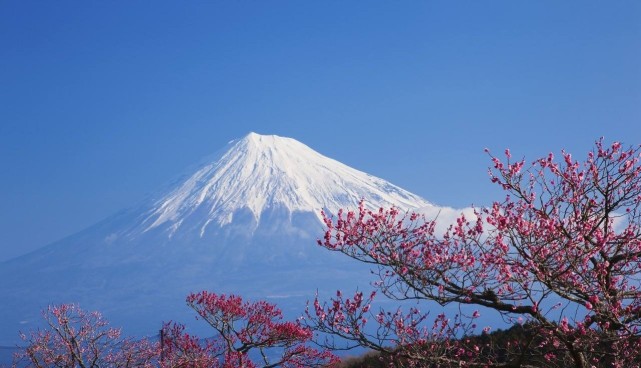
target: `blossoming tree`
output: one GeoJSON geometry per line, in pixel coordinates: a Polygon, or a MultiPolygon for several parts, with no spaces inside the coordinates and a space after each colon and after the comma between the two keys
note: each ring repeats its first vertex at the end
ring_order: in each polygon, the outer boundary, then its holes
{"type": "Polygon", "coordinates": [[[623,148],[619,142],[606,147],[600,139],[584,161],[579,162],[563,151],[560,163],[550,154],[527,165],[524,160],[514,160],[507,149],[503,160],[491,155],[494,168],[489,171],[491,180],[507,192],[504,200],[495,202],[488,208],[476,209],[474,218],[460,217],[443,235],[436,232],[436,222],[414,213],[402,214],[395,208],[370,211],[363,204],[358,211],[339,212],[335,218],[324,215],[327,230],[320,245],[374,266],[379,280],[373,285],[385,296],[395,300],[421,300],[462,307],[455,316],[431,316],[416,309],[387,311],[370,307],[375,293],[365,298],[361,292],[347,299],[340,292],[330,302],[322,303],[317,298],[308,312],[307,323],[316,330],[339,336],[351,343],[345,347],[364,346],[392,356],[402,365],[439,366],[570,366],[579,367],[602,366],[625,367],[639,366],[641,346],[641,169],[639,163],[640,147],[623,148]],[[466,337],[474,332],[481,314],[496,314],[511,323],[521,322],[528,330],[527,338],[502,346],[499,354],[490,343],[473,343],[466,337]]]}
{"type": "Polygon", "coordinates": [[[136,340],[121,338],[121,330],[108,327],[108,322],[104,320],[99,312],[87,312],[72,304],[65,304],[58,306],[52,306],[43,312],[48,328],[20,335],[28,346],[16,354],[16,366],[25,366],[41,368],[57,367],[106,368],[155,367],[154,363],[157,356],[157,344],[144,340],[136,340]]]}
{"type": "Polygon", "coordinates": [[[274,305],[264,301],[252,302],[243,301],[241,297],[233,295],[222,295],[204,291],[187,296],[187,304],[197,312],[200,319],[205,320],[217,333],[212,339],[202,340],[186,333],[183,325],[174,323],[165,325],[163,329],[163,345],[161,355],[161,367],[190,367],[194,368],[233,367],[284,367],[288,368],[301,367],[327,367],[337,362],[337,358],[327,351],[318,351],[306,345],[312,339],[312,331],[297,322],[284,321],[281,311],[274,305]]]}

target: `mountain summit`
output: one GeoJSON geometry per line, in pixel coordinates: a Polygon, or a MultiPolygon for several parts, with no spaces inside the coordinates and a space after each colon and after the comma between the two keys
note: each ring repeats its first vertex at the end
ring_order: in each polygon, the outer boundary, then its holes
{"type": "Polygon", "coordinates": [[[339,288],[367,287],[367,273],[338,255],[316,246],[315,240],[323,235],[320,210],[334,212],[341,208],[355,208],[362,198],[374,208],[394,205],[405,210],[433,207],[429,202],[386,181],[354,169],[318,153],[294,139],[251,133],[241,139],[230,142],[222,151],[164,192],[80,232],[28,254],[0,264],[0,295],[7,296],[0,305],[0,346],[17,343],[18,331],[34,327],[40,321],[40,310],[50,304],[77,302],[84,309],[101,311],[117,326],[123,326],[126,333],[141,335],[155,334],[163,321],[191,319],[190,311],[184,305],[184,296],[191,291],[209,290],[221,293],[237,293],[251,299],[271,299],[291,315],[299,315],[315,291],[326,292],[339,288]]]}
{"type": "Polygon", "coordinates": [[[346,207],[356,207],[361,199],[367,199],[367,204],[374,207],[395,205],[406,209],[430,206],[425,200],[385,181],[349,167],[335,160],[326,157],[294,139],[270,135],[251,133],[243,138],[229,143],[227,149],[216,160],[201,167],[186,181],[154,203],[149,215],[144,221],[145,231],[165,225],[170,235],[179,230],[184,223],[192,223],[202,237],[210,225],[221,227],[233,222],[234,214],[241,210],[248,210],[258,226],[262,213],[268,209],[282,208],[288,212],[313,212],[321,221],[320,212],[324,208],[333,211],[346,207]]]}

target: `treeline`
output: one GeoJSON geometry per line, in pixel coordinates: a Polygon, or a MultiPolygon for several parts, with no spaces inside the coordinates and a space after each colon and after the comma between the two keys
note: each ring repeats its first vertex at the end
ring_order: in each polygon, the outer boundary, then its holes
{"type": "MultiPolygon", "coordinates": [[[[474,360],[481,359],[486,362],[493,362],[487,366],[502,367],[514,367],[543,368],[573,366],[573,360],[568,355],[568,351],[563,346],[547,344],[544,337],[537,335],[541,328],[532,323],[517,324],[506,330],[499,329],[493,332],[472,336],[468,336],[458,340],[457,343],[467,346],[479,346],[478,355],[474,356],[474,360]]],[[[404,356],[403,352],[398,350],[398,355],[373,351],[369,351],[359,356],[349,356],[342,359],[339,365],[340,368],[379,368],[402,367],[440,367],[444,368],[455,367],[476,366],[463,359],[456,361],[444,362],[425,365],[417,365],[410,359],[404,356]]],[[[617,367],[614,356],[608,357],[606,353],[601,359],[591,362],[591,367],[617,367]]],[[[629,367],[639,367],[641,363],[641,352],[634,352],[635,357],[631,358],[629,367]]]]}

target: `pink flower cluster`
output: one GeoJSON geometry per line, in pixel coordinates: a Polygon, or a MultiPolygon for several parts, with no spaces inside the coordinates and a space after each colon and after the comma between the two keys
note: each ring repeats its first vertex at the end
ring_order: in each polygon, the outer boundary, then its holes
{"type": "Polygon", "coordinates": [[[186,333],[183,325],[174,323],[165,325],[164,330],[165,339],[162,350],[161,367],[260,367],[305,367],[328,366],[337,362],[337,358],[327,351],[319,351],[306,345],[313,337],[313,331],[297,322],[283,321],[282,312],[274,305],[265,301],[249,302],[236,295],[225,295],[204,291],[191,294],[187,297],[187,304],[197,312],[200,319],[204,320],[218,333],[215,339],[203,341],[186,333]]]}

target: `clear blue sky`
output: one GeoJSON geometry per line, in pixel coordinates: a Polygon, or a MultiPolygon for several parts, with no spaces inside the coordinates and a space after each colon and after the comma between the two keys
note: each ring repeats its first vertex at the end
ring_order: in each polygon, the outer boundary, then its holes
{"type": "Polygon", "coordinates": [[[202,157],[222,147],[228,141],[252,131],[294,137],[326,155],[404,187],[438,204],[458,207],[488,203],[500,194],[487,180],[484,146],[498,152],[509,146],[515,155],[531,158],[564,148],[581,157],[599,136],[632,144],[641,144],[641,1],[561,1],[158,1],[2,1],[0,9],[0,260],[16,256],[75,232],[143,198],[202,157]]]}

